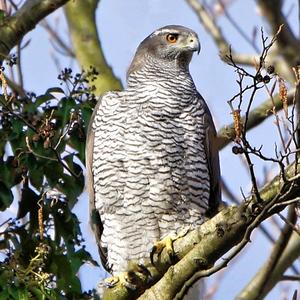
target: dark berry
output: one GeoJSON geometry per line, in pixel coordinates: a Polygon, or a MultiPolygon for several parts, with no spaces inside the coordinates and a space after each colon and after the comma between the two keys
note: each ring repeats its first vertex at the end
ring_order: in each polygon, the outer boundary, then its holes
{"type": "Polygon", "coordinates": [[[263,77],[263,82],[265,83],[269,83],[270,81],[270,76],[266,75],[263,77]]]}
{"type": "Polygon", "coordinates": [[[273,65],[269,65],[267,68],[267,73],[269,74],[273,74],[275,71],[275,67],[273,65]]]}

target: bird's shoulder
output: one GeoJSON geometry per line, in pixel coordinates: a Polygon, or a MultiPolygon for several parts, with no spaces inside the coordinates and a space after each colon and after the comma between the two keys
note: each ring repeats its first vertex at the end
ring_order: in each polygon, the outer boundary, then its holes
{"type": "Polygon", "coordinates": [[[97,104],[94,109],[93,116],[92,121],[93,119],[93,129],[97,128],[97,124],[99,124],[106,120],[107,117],[115,115],[121,111],[119,110],[122,110],[121,106],[124,105],[124,101],[125,99],[122,94],[124,92],[120,91],[111,91],[113,92],[108,92],[102,95],[99,99],[97,104]]]}
{"type": "Polygon", "coordinates": [[[100,97],[98,104],[98,109],[100,109],[103,107],[114,107],[119,104],[123,97],[123,92],[121,91],[111,91],[107,92],[100,97]]]}

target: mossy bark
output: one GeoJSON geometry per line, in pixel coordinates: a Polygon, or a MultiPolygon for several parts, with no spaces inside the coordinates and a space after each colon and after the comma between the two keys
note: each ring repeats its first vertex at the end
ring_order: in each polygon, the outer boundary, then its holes
{"type": "Polygon", "coordinates": [[[100,95],[108,91],[117,90],[121,90],[122,86],[121,82],[114,74],[112,69],[108,64],[104,56],[97,29],[95,15],[97,6],[99,2],[98,0],[78,0],[76,1],[72,1],[65,6],[65,13],[69,27],[75,55],[79,64],[82,69],[87,70],[91,67],[95,68],[99,73],[99,75],[93,83],[96,88],[95,94],[100,95]]]}

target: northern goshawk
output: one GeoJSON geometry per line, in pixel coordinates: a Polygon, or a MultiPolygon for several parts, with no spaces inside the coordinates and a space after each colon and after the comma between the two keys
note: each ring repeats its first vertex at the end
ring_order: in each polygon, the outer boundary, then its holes
{"type": "Polygon", "coordinates": [[[88,179],[93,226],[97,240],[103,265],[106,269],[114,274],[125,271],[129,260],[141,261],[149,256],[149,250],[154,243],[171,234],[177,233],[183,228],[199,226],[205,219],[216,211],[220,202],[220,174],[218,153],[216,143],[216,132],[210,112],[204,100],[197,90],[189,71],[189,64],[194,52],[199,52],[200,46],[197,33],[183,26],[172,25],[161,28],[155,31],[142,41],[137,50],[127,74],[127,88],[122,91],[109,92],[103,95],[96,106],[91,120],[86,147],[88,179]]]}

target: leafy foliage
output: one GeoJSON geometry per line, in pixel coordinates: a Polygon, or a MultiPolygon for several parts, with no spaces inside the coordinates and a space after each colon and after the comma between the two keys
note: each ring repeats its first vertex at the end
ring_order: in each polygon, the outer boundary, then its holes
{"type": "Polygon", "coordinates": [[[0,101],[0,208],[4,213],[14,201],[18,200],[18,212],[15,219],[8,219],[1,225],[0,244],[3,260],[0,267],[0,299],[90,299],[93,292],[83,293],[77,274],[80,267],[87,261],[96,264],[84,247],[78,219],[72,210],[84,188],[84,178],[82,166],[84,162],[84,149],[87,126],[96,101],[93,91],[92,82],[98,73],[92,68],[86,72],[73,75],[70,69],[64,69],[58,77],[61,85],[48,89],[42,96],[31,93],[22,96],[7,87],[3,68],[0,74],[2,89],[0,101]]]}

